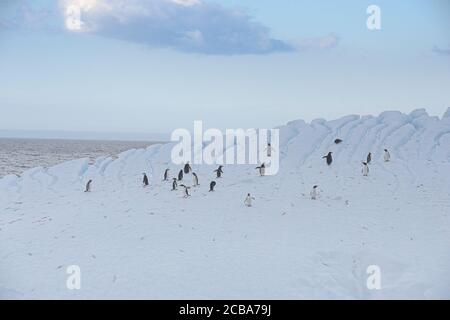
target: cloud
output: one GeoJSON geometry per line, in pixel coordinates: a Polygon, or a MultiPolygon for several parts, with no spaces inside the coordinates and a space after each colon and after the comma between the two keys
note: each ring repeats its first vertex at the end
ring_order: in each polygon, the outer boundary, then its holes
{"type": "Polygon", "coordinates": [[[292,46],[284,41],[272,38],[267,27],[253,20],[246,12],[236,9],[226,8],[219,4],[197,0],[61,0],[61,8],[65,16],[66,28],[73,32],[83,32],[105,37],[143,44],[153,47],[171,48],[179,51],[196,53],[229,55],[240,54],[263,54],[295,50],[292,46]]]}
{"type": "Polygon", "coordinates": [[[338,45],[340,41],[340,39],[335,33],[331,33],[327,35],[320,37],[300,39],[295,42],[295,47],[300,51],[315,51],[332,49],[338,45]]]}
{"type": "Polygon", "coordinates": [[[450,49],[443,49],[435,45],[432,50],[435,53],[439,55],[448,56],[450,56],[450,49]]]}

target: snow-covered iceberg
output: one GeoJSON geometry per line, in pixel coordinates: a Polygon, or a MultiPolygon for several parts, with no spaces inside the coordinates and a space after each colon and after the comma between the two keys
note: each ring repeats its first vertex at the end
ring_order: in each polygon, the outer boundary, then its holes
{"type": "MultiPolygon", "coordinates": [[[[193,299],[216,298],[274,299],[323,298],[365,299],[396,298],[450,298],[450,133],[450,117],[431,117],[421,108],[409,114],[385,112],[376,117],[352,115],[331,121],[320,119],[307,123],[298,119],[280,127],[280,172],[274,176],[259,177],[253,165],[225,165],[223,178],[217,180],[216,192],[208,192],[208,184],[214,177],[212,166],[193,166],[200,179],[200,186],[191,189],[192,196],[186,199],[180,191],[170,191],[171,183],[162,181],[164,170],[170,167],[172,176],[181,169],[170,162],[171,143],[123,152],[117,159],[102,157],[90,165],[87,159],[74,160],[49,168],[34,168],[18,176],[7,176],[0,180],[0,298],[151,298],[193,299]],[[66,267],[77,264],[81,271],[81,289],[68,290],[66,267]],[[381,275],[381,289],[369,290],[367,267],[377,265],[381,275]],[[361,176],[361,163],[369,152],[373,154],[369,177],[361,176]],[[319,185],[319,200],[310,200],[309,193],[313,185],[319,185]],[[245,207],[243,202],[247,192],[256,198],[253,207],[245,207]],[[327,166],[322,158],[330,150],[335,158],[332,166],[327,166]],[[92,192],[82,193],[87,179],[94,180],[92,192]],[[141,182],[143,171],[149,176],[150,186],[143,189],[141,182]],[[391,162],[383,162],[383,151],[386,147],[391,152],[391,162]],[[344,140],[339,144],[333,143],[336,138],[344,140]]],[[[189,175],[185,178],[190,185],[192,179],[189,175]]]]}

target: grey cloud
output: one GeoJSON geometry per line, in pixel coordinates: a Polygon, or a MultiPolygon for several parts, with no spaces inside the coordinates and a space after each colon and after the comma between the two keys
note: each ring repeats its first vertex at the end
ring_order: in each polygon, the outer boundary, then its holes
{"type": "Polygon", "coordinates": [[[114,5],[105,10],[89,10],[82,13],[82,20],[87,31],[97,35],[148,45],[154,47],[164,47],[186,52],[194,52],[206,54],[219,54],[223,55],[244,54],[265,54],[274,52],[293,51],[293,47],[284,41],[272,38],[268,28],[260,23],[256,22],[246,13],[240,10],[226,8],[218,4],[207,2],[197,2],[191,5],[182,5],[177,1],[159,0],[141,1],[135,0],[125,2],[132,10],[122,11],[124,2],[120,0],[110,2],[114,5]]]}

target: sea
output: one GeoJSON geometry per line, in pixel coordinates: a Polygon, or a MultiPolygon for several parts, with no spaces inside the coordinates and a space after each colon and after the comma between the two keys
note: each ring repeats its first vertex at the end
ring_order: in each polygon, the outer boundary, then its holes
{"type": "Polygon", "coordinates": [[[101,156],[110,156],[114,157],[124,151],[135,148],[144,148],[158,142],[134,141],[117,141],[85,140],[42,139],[10,138],[0,138],[0,178],[10,174],[19,175],[28,169],[41,166],[48,167],[70,160],[82,158],[90,158],[92,161],[101,156]]]}

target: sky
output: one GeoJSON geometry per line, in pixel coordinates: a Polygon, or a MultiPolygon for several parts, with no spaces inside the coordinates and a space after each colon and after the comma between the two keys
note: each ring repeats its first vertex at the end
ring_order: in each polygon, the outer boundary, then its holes
{"type": "Polygon", "coordinates": [[[48,130],[114,132],[169,132],[177,128],[192,129],[194,120],[203,120],[205,128],[271,128],[296,119],[335,118],[349,114],[376,115],[385,110],[408,112],[425,107],[430,114],[441,116],[450,105],[450,2],[446,0],[351,0],[343,1],[321,0],[84,0],[0,0],[0,130],[48,130]],[[369,30],[366,24],[370,4],[380,7],[381,30],[369,30]]]}

